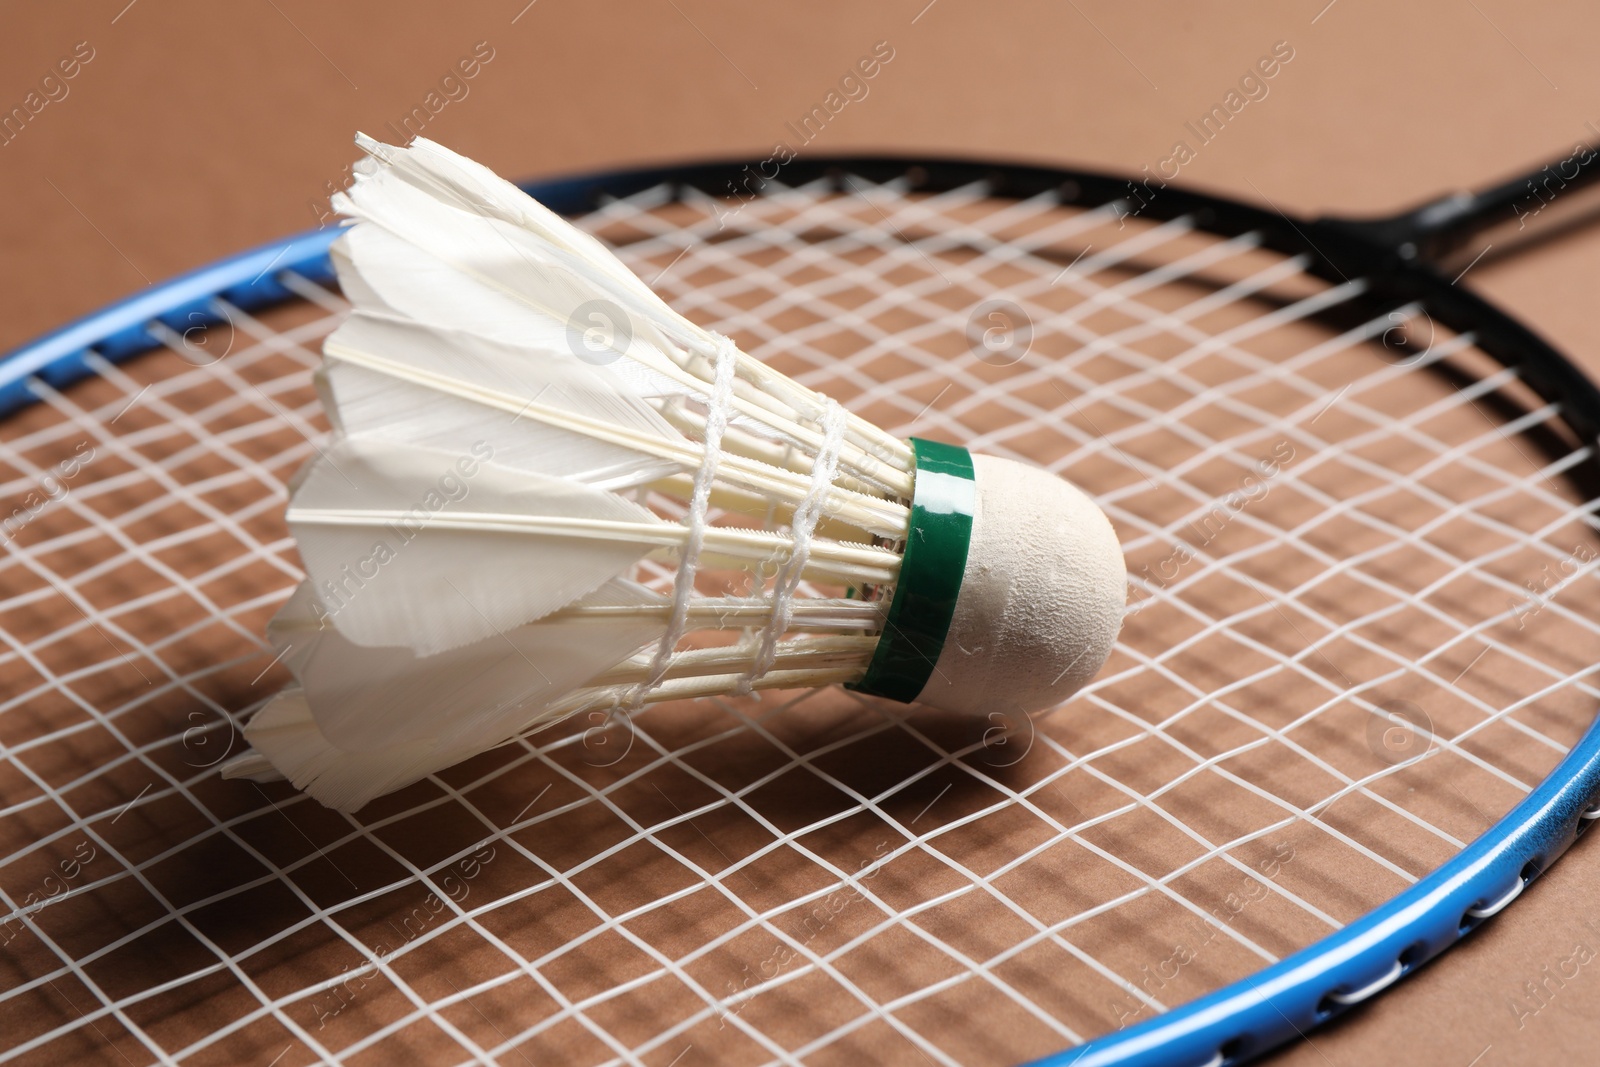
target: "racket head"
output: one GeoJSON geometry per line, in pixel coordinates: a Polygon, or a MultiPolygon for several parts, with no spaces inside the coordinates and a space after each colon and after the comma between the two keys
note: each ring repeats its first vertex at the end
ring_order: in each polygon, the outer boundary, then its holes
{"type": "Polygon", "coordinates": [[[657,708],[630,723],[580,721],[475,759],[347,819],[283,788],[218,782],[213,766],[238,745],[237,722],[284,678],[255,637],[298,573],[281,520],[282,486],[324,429],[308,375],[337,313],[323,230],[231,259],[90,317],[0,363],[13,493],[24,498],[5,565],[21,591],[6,601],[10,791],[0,873],[19,978],[0,1009],[28,1021],[11,1053],[66,1049],[102,1025],[156,1056],[290,1046],[346,1057],[396,1041],[458,1056],[539,1050],[571,1060],[671,1056],[683,1045],[738,1061],[916,1050],[943,1062],[1006,1062],[1099,1037],[1063,1060],[1246,1058],[1329,1018],[1434,956],[1517,894],[1583,826],[1600,772],[1592,721],[1593,620],[1570,586],[1591,572],[1594,389],[1562,356],[1494,307],[1351,229],[1101,175],[956,162],[794,161],[771,183],[756,164],[722,164],[550,182],[532,191],[604,236],[676,306],[884,426],[1050,465],[1103,500],[1127,545],[1135,592],[1121,647],[1098,684],[1049,718],[968,722],[914,715],[837,691],[657,708]]]}

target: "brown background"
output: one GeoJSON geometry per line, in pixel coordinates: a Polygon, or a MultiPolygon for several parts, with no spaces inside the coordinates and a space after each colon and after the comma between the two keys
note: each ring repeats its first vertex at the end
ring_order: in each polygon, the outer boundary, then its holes
{"type": "MultiPolygon", "coordinates": [[[[108,0],[0,9],[0,112],[7,112],[83,40],[95,56],[0,154],[0,350],[168,275],[315,223],[312,205],[342,178],[357,127],[384,138],[481,41],[494,56],[423,132],[513,177],[712,155],[763,157],[859,57],[888,40],[895,58],[806,150],[813,154],[889,149],[1028,159],[1130,172],[1157,162],[1275,41],[1289,41],[1296,55],[1256,100],[1182,171],[1182,182],[1303,213],[1384,211],[1427,196],[1500,178],[1600,138],[1599,14],[1577,0],[1530,9],[1507,0],[1433,0],[1396,7],[1376,0],[1120,5],[1101,0],[998,4],[967,0],[745,4],[714,0],[362,3],[250,0],[227,4],[108,0]]],[[[1600,1031],[1600,962],[1585,968],[1533,1016],[1518,1019],[1509,1002],[1582,943],[1600,952],[1600,846],[1590,840],[1468,943],[1364,1010],[1277,1059],[1304,1065],[1403,1061],[1482,1065],[1590,1060],[1600,1031]]],[[[1467,277],[1600,374],[1600,225],[1507,259],[1485,258],[1467,277]]]]}

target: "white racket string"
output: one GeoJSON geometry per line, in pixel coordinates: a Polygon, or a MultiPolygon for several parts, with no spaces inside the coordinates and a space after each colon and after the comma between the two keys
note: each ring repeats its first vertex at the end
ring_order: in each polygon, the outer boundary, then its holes
{"type": "MultiPolygon", "coordinates": [[[[280,278],[301,303],[254,314],[219,299],[228,325],[198,338],[156,323],[163,350],[120,366],[91,355],[98,379],[65,389],[36,384],[41,403],[0,427],[0,768],[0,934],[22,962],[0,1010],[28,1013],[27,1029],[0,1042],[0,1063],[94,1041],[166,1064],[293,1049],[328,1061],[419,1048],[441,1062],[787,1062],[844,1055],[947,1064],[1014,1061],[1086,1039],[1257,970],[1343,925],[1451,857],[1544,776],[1589,722],[1596,701],[1595,508],[1575,480],[1595,457],[1510,370],[1490,365],[1470,337],[1438,329],[1423,354],[1400,357],[1383,340],[1418,308],[1370,307],[1360,279],[1326,285],[1252,235],[1210,237],[1191,219],[1145,223],[1118,207],[1072,210],[1048,196],[1002,201],[982,182],[932,196],[851,176],[726,202],[660,188],[604,203],[583,220],[680,311],[900,437],[913,432],[1044,465],[1090,490],[1113,517],[1128,553],[1135,600],[1112,662],[1068,707],[1038,720],[950,723],[835,689],[654,705],[596,735],[582,719],[510,743],[352,816],[329,813],[286,787],[219,781],[214,765],[283,676],[259,634],[300,573],[282,518],[286,484],[326,432],[310,381],[321,342],[348,310],[338,292],[293,273],[280,278]],[[1028,325],[1031,343],[999,360],[971,341],[973,308],[998,295],[1028,325]],[[96,857],[68,878],[60,860],[81,844],[96,857]],[[94,453],[72,476],[52,474],[82,444],[94,453]],[[1414,748],[1383,747],[1404,721],[1414,748]],[[1192,956],[1167,977],[1175,944],[1192,956]]],[[[843,420],[823,418],[825,450],[794,528],[809,532],[836,467],[843,420]]],[[[774,616],[754,632],[755,672],[772,659],[797,571],[773,587],[774,616]]],[[[664,592],[672,570],[645,563],[636,578],[664,592]]]]}

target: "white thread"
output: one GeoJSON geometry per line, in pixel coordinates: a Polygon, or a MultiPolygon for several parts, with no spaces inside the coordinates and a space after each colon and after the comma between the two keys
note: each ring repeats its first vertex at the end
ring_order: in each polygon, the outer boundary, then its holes
{"type": "Polygon", "coordinates": [[[771,596],[772,608],[768,622],[762,632],[751,668],[740,680],[734,692],[742,694],[750,692],[753,682],[768,672],[775,662],[777,640],[788,628],[792,619],[795,595],[808,559],[815,529],[824,513],[828,497],[837,474],[846,425],[845,410],[831,399],[826,399],[819,423],[823,433],[823,443],[813,463],[807,495],[794,513],[790,526],[792,545],[789,557],[776,574],[771,596]]]}
{"type": "Polygon", "coordinates": [[[696,474],[685,522],[689,531],[674,580],[673,603],[667,626],[653,656],[647,678],[636,687],[629,699],[630,706],[637,707],[648,693],[659,685],[665,676],[673,653],[687,629],[687,616],[700,554],[704,543],[709,499],[720,460],[722,438],[728,423],[733,393],[737,348],[731,340],[721,334],[714,334],[713,376],[703,440],[704,452],[696,474]]]}

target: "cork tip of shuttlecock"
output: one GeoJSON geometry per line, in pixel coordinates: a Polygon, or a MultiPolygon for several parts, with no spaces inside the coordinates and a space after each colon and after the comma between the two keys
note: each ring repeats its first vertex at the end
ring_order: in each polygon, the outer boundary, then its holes
{"type": "Polygon", "coordinates": [[[1121,547],[1109,520],[1092,500],[1072,484],[1044,470],[1006,459],[973,455],[977,503],[961,590],[943,649],[918,702],[945,710],[979,714],[1042,711],[1064,702],[1098,674],[1110,654],[1121,625],[1126,602],[1126,571],[1121,547]]]}

